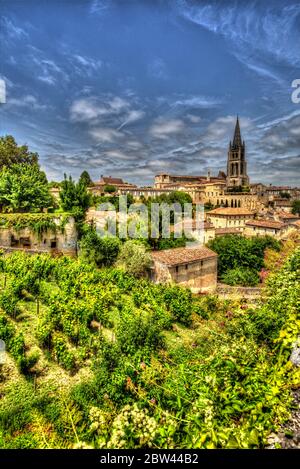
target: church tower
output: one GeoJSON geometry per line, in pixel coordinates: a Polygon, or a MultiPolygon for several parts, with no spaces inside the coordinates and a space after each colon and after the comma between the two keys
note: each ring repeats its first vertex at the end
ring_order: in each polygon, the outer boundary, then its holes
{"type": "Polygon", "coordinates": [[[247,163],[245,157],[245,142],[241,140],[240,128],[239,121],[238,117],[237,117],[233,141],[229,143],[228,157],[227,164],[227,187],[236,187],[240,186],[243,187],[249,185],[249,178],[247,174],[247,163]]]}

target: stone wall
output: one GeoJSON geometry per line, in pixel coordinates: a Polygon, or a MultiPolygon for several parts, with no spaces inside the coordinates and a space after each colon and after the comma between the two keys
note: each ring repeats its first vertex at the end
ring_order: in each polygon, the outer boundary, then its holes
{"type": "Polygon", "coordinates": [[[175,283],[190,288],[193,293],[205,293],[212,292],[216,289],[217,283],[217,258],[204,259],[203,260],[181,265],[169,267],[162,263],[155,260],[153,269],[152,278],[156,283],[175,283]]]}
{"type": "Polygon", "coordinates": [[[70,216],[62,232],[60,226],[61,221],[60,217],[54,218],[53,220],[57,227],[56,233],[48,230],[39,237],[32,229],[28,227],[18,230],[11,228],[0,227],[0,249],[8,250],[8,249],[13,248],[13,250],[27,250],[43,252],[53,252],[51,251],[61,252],[62,254],[75,255],[77,251],[77,232],[74,218],[70,216]]]}

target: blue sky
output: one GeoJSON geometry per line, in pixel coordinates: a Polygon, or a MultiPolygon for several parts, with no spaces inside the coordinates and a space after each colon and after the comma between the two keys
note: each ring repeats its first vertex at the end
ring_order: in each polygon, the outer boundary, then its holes
{"type": "Polygon", "coordinates": [[[51,0],[0,0],[0,77],[6,82],[7,104],[0,104],[0,134],[13,134],[19,143],[26,143],[40,155],[41,165],[50,179],[61,180],[65,171],[76,177],[86,168],[94,180],[98,180],[101,174],[118,176],[141,185],[153,183],[154,175],[161,172],[180,174],[205,174],[209,170],[214,174],[226,168],[227,148],[233,133],[236,114],[240,115],[242,136],[246,142],[249,175],[252,182],[299,185],[300,163],[300,105],[292,102],[292,81],[300,77],[300,4],[296,1],[261,1],[249,2],[174,0],[51,0]]]}

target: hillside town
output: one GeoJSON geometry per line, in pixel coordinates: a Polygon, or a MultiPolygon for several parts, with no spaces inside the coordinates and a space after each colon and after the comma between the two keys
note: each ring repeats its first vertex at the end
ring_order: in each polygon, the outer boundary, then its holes
{"type": "MultiPolygon", "coordinates": [[[[189,226],[191,238],[195,241],[193,248],[181,246],[151,252],[152,264],[149,275],[152,280],[159,283],[172,282],[187,286],[195,293],[214,292],[217,286],[217,272],[218,256],[206,245],[215,239],[226,235],[241,236],[248,238],[269,236],[279,241],[286,240],[292,235],[300,232],[300,213],[292,213],[293,203],[300,199],[300,188],[281,186],[267,186],[260,183],[250,183],[247,173],[246,144],[242,139],[238,116],[232,139],[229,143],[227,161],[227,174],[222,171],[216,176],[210,174],[197,176],[161,174],[155,176],[154,187],[139,187],[124,181],[121,177],[101,176],[99,182],[89,182],[87,190],[97,201],[104,197],[108,200],[122,196],[130,197],[132,202],[138,205],[144,202],[159,200],[159,197],[167,197],[177,193],[187,194],[193,207],[204,208],[204,216],[203,223],[199,225],[193,217],[184,219],[185,226],[189,226]]],[[[76,255],[78,250],[78,234],[74,217],[70,215],[62,222],[62,216],[44,213],[52,221],[54,229],[47,229],[41,238],[27,226],[17,232],[8,221],[16,215],[5,214],[1,215],[2,225],[0,231],[0,249],[6,251],[23,250],[35,252],[59,252],[63,254],[76,255]],[[59,226],[63,223],[63,229],[59,226]]],[[[86,208],[85,221],[92,226],[104,227],[108,220],[114,215],[111,210],[103,211],[97,205],[86,208]]],[[[57,202],[60,196],[61,186],[57,185],[49,190],[57,202]]],[[[121,223],[122,213],[116,213],[117,223],[121,223]]],[[[28,213],[29,219],[35,215],[28,213]]],[[[176,232],[176,224],[171,227],[176,232]]]]}

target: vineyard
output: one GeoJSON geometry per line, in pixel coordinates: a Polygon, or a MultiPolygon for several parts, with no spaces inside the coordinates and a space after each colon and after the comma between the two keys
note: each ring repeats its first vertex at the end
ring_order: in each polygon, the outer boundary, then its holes
{"type": "Polygon", "coordinates": [[[266,446],[268,435],[276,430],[289,416],[292,404],[291,390],[300,385],[299,372],[288,360],[292,344],[299,334],[300,252],[298,247],[281,268],[269,275],[263,302],[248,305],[243,299],[222,300],[215,296],[193,297],[189,291],[176,286],[154,285],[147,280],[138,279],[117,268],[97,268],[80,260],[64,257],[53,258],[45,254],[32,256],[20,252],[0,257],[0,337],[6,344],[5,360],[0,365],[0,448],[260,448],[266,446]]]}

